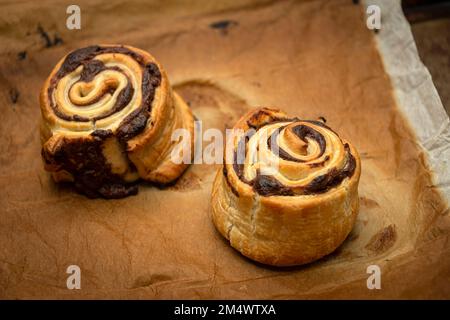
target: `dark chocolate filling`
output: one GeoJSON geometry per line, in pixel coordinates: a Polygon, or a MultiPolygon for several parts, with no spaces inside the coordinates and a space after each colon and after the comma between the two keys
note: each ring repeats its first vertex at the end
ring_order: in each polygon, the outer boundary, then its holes
{"type": "Polygon", "coordinates": [[[294,194],[293,190],[289,187],[285,186],[275,178],[273,176],[265,175],[261,175],[259,172],[253,181],[252,180],[253,189],[259,194],[263,196],[270,196],[274,195],[285,196],[293,196],[294,194]]]}
{"type": "Polygon", "coordinates": [[[332,169],[325,174],[317,177],[304,187],[303,192],[305,194],[312,194],[321,193],[325,192],[334,187],[338,185],[346,178],[352,176],[355,170],[356,166],[356,161],[354,157],[350,152],[348,144],[345,144],[345,148],[347,153],[347,158],[346,163],[342,169],[338,170],[335,168],[332,169]]]}
{"type": "Polygon", "coordinates": [[[56,166],[61,170],[65,170],[73,175],[75,188],[80,192],[91,198],[95,198],[100,196],[108,199],[115,198],[122,198],[131,195],[137,194],[138,188],[135,183],[128,184],[123,181],[122,177],[111,172],[111,167],[107,162],[102,152],[102,146],[105,139],[114,136],[110,130],[97,130],[91,133],[92,140],[88,138],[72,139],[68,140],[60,146],[53,155],[48,155],[43,150],[42,155],[46,164],[56,166]]]}
{"type": "Polygon", "coordinates": [[[93,59],[82,63],[83,65],[83,69],[81,73],[79,81],[84,82],[88,82],[92,81],[94,77],[102,71],[105,70],[105,66],[103,62],[102,61],[93,59]]]}
{"type": "MultiPolygon", "coordinates": [[[[320,154],[316,157],[320,158],[323,154],[326,147],[326,143],[325,139],[321,133],[310,127],[303,125],[300,125],[293,127],[292,131],[302,140],[307,143],[306,137],[316,141],[319,145],[320,149],[320,154]]],[[[296,158],[292,156],[286,151],[280,147],[276,142],[277,137],[279,134],[286,126],[282,126],[273,132],[267,141],[268,148],[274,153],[284,160],[296,162],[305,162],[304,160],[296,158]]]]}
{"type": "Polygon", "coordinates": [[[294,127],[293,126],[292,130],[300,139],[306,143],[308,143],[307,139],[305,138],[309,138],[316,141],[319,145],[320,149],[320,153],[318,157],[322,156],[324,152],[326,147],[326,143],[325,139],[322,134],[317,131],[311,127],[303,125],[299,125],[294,127]]]}

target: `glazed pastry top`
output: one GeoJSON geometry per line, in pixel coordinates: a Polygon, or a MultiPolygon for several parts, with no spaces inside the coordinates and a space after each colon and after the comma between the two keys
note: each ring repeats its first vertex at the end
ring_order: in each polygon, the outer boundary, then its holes
{"type": "Polygon", "coordinates": [[[288,118],[282,113],[275,110],[264,108],[244,121],[237,124],[236,128],[245,129],[245,135],[235,138],[232,143],[233,153],[232,165],[225,166],[225,174],[235,176],[242,182],[253,188],[254,191],[263,196],[280,195],[284,196],[303,195],[322,193],[340,184],[345,178],[352,177],[356,169],[355,150],[324,123],[319,121],[301,120],[297,118],[288,118]]]}

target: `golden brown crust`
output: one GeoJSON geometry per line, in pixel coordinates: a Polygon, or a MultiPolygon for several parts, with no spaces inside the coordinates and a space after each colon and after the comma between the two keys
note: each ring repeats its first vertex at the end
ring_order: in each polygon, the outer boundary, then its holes
{"type": "Polygon", "coordinates": [[[132,184],[140,178],[160,184],[166,184],[178,178],[187,165],[173,163],[170,158],[172,146],[171,135],[174,130],[181,128],[188,130],[193,137],[193,114],[184,101],[172,91],[165,72],[156,60],[148,52],[129,46],[113,45],[89,46],[73,51],[58,62],[45,82],[40,94],[40,102],[42,117],[41,131],[42,151],[46,169],[52,172],[56,181],[73,181],[80,191],[90,196],[101,196],[109,198],[122,197],[137,192],[137,188],[132,184]]]}
{"type": "MultiPolygon", "coordinates": [[[[345,239],[353,227],[359,209],[358,194],[358,185],[361,167],[359,155],[354,147],[325,125],[318,122],[296,119],[290,119],[283,113],[273,109],[265,108],[250,112],[240,119],[234,128],[246,130],[254,128],[256,132],[246,142],[245,163],[240,166],[232,159],[225,164],[223,169],[218,171],[214,182],[212,194],[212,216],[214,224],[222,235],[229,240],[232,246],[246,256],[261,263],[278,266],[299,265],[314,261],[334,251],[345,239]],[[262,137],[265,130],[270,137],[275,130],[274,139],[277,148],[279,160],[276,173],[260,175],[265,165],[263,160],[277,155],[273,150],[263,144],[258,145],[261,158],[251,161],[254,140],[262,137]]],[[[235,154],[240,138],[228,140],[226,154],[235,154]]]]}

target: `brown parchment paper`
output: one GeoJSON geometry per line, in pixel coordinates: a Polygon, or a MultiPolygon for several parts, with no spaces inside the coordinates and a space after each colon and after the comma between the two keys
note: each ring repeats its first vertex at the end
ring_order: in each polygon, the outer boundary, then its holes
{"type": "Polygon", "coordinates": [[[136,298],[140,299],[183,298],[254,298],[258,299],[335,298],[450,298],[450,222],[448,206],[433,182],[433,173],[427,164],[427,155],[417,139],[419,132],[413,130],[395,102],[391,81],[384,68],[374,33],[366,28],[363,6],[347,1],[176,1],[152,2],[81,0],[82,30],[66,30],[66,1],[1,2],[0,7],[0,238],[0,298],[24,298],[136,298]],[[74,192],[70,187],[55,185],[43,168],[40,157],[38,96],[41,85],[57,61],[71,49],[96,43],[126,43],[148,50],[163,64],[175,89],[187,100],[205,129],[230,127],[244,112],[255,106],[277,106],[292,115],[307,118],[325,117],[328,124],[359,148],[363,168],[360,185],[361,209],[355,228],[342,246],[332,255],[305,267],[272,268],[253,263],[231,248],[215,230],[208,211],[211,185],[217,165],[192,165],[174,186],[163,190],[142,183],[139,195],[119,200],[91,200],[74,192]],[[366,267],[373,264],[379,265],[382,272],[382,290],[368,290],[366,267]],[[73,264],[81,267],[81,290],[67,290],[67,267],[73,264]]]}

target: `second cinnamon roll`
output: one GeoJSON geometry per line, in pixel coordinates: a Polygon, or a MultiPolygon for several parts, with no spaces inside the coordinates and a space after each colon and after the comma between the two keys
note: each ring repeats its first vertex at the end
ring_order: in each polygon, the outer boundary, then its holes
{"type": "Polygon", "coordinates": [[[278,266],[298,265],[312,262],[334,251],[345,239],[353,227],[359,209],[358,188],[361,168],[359,155],[354,147],[322,122],[290,118],[284,113],[273,109],[264,108],[249,112],[233,127],[234,131],[243,133],[231,135],[227,143],[225,153],[227,158],[222,169],[217,173],[212,192],[212,218],[217,229],[232,245],[244,255],[261,263],[278,266]]]}

